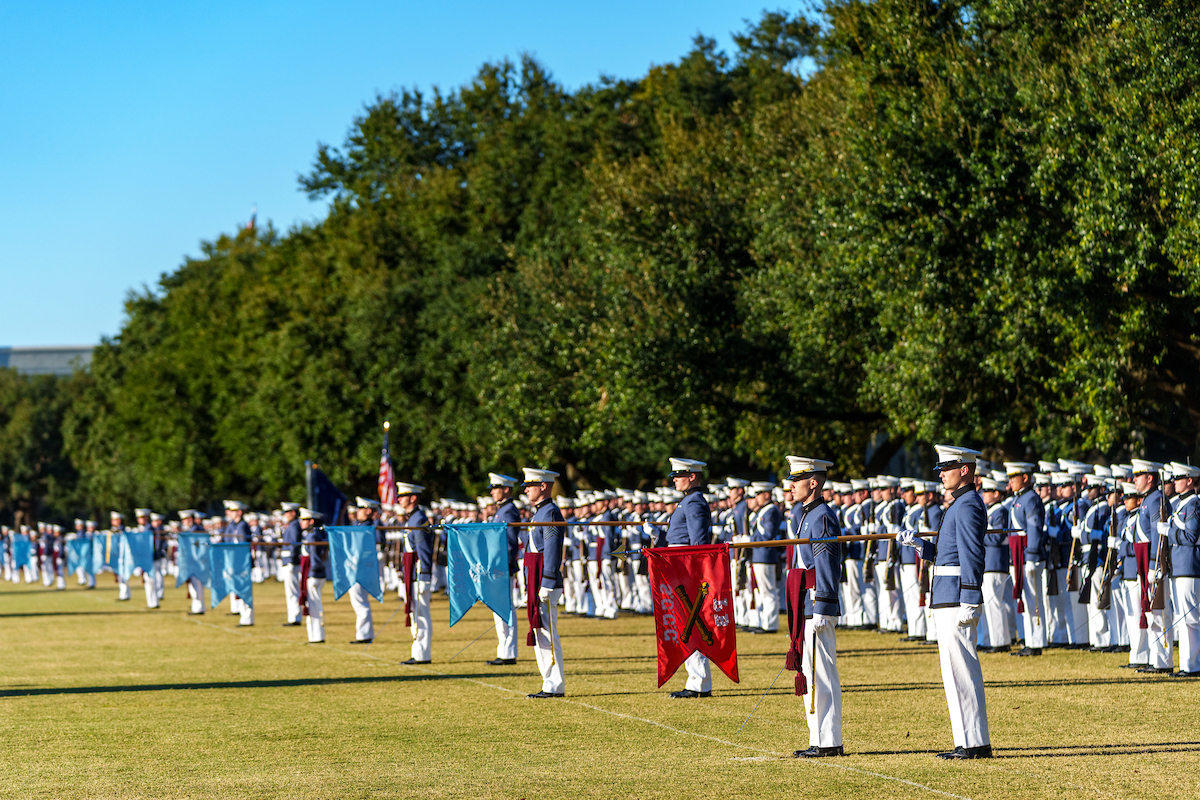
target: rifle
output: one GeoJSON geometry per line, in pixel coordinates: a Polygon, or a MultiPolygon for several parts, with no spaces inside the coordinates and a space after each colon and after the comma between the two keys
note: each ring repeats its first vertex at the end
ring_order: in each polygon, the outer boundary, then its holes
{"type": "Polygon", "coordinates": [[[888,544],[887,570],[885,583],[887,591],[895,591],[898,587],[898,576],[900,564],[899,547],[897,543],[893,541],[888,544]]]}
{"type": "MultiPolygon", "coordinates": [[[[1171,569],[1169,546],[1167,542],[1167,533],[1159,535],[1159,543],[1157,553],[1157,576],[1151,589],[1150,610],[1155,611],[1165,610],[1165,584],[1171,569]]],[[[1166,497],[1163,493],[1160,497],[1159,522],[1165,522],[1168,518],[1166,497]]]]}
{"type": "MultiPolygon", "coordinates": [[[[874,568],[877,557],[877,546],[872,539],[866,547],[864,563],[864,584],[869,583],[874,583],[874,568]]],[[[877,523],[877,508],[876,503],[872,502],[870,526],[871,531],[875,531],[877,523]]]]}
{"type": "MultiPolygon", "coordinates": [[[[1059,583],[1057,574],[1061,553],[1056,535],[1051,541],[1049,536],[1050,530],[1048,523],[1046,528],[1048,543],[1046,578],[1047,584],[1046,596],[1057,596],[1059,592],[1059,583]]],[[[1054,503],[1050,502],[1049,507],[1054,510],[1054,503]]]]}
{"type": "MultiPolygon", "coordinates": [[[[1068,592],[1081,592],[1081,569],[1077,559],[1081,559],[1082,554],[1079,550],[1079,539],[1072,535],[1070,549],[1068,556],[1068,592]]],[[[1074,486],[1073,509],[1072,528],[1076,525],[1082,525],[1079,516],[1079,496],[1081,488],[1080,483],[1077,479],[1074,486]]]]}
{"type": "MultiPolygon", "coordinates": [[[[1115,576],[1117,567],[1120,563],[1118,559],[1114,559],[1115,548],[1106,547],[1105,567],[1096,603],[1097,609],[1102,610],[1107,610],[1111,608],[1112,592],[1112,581],[1115,576]]],[[[1111,514],[1110,523],[1110,537],[1115,541],[1119,538],[1117,508],[1114,503],[1111,514]]]]}

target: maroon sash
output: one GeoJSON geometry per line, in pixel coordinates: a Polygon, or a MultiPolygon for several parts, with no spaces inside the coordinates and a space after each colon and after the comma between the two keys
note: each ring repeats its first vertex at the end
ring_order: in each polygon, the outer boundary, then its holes
{"type": "Polygon", "coordinates": [[[1010,548],[1011,562],[1014,567],[1013,578],[1013,599],[1017,600],[1017,613],[1024,613],[1023,594],[1024,577],[1025,549],[1027,541],[1027,535],[1010,535],[1008,540],[1010,548]]]}
{"type": "Polygon", "coordinates": [[[405,587],[405,627],[412,627],[411,615],[412,603],[413,581],[414,573],[416,562],[416,552],[404,552],[401,556],[401,579],[405,587]]]}
{"type": "Polygon", "coordinates": [[[593,560],[597,562],[598,570],[603,560],[603,550],[607,539],[603,533],[598,533],[596,537],[596,542],[594,546],[593,556],[594,556],[593,560]]]}
{"type": "Polygon", "coordinates": [[[1139,585],[1140,604],[1139,629],[1147,629],[1148,625],[1146,615],[1150,610],[1151,603],[1149,585],[1150,542],[1134,543],[1134,551],[1137,568],[1137,577],[1139,585]]]}
{"type": "Polygon", "coordinates": [[[806,694],[808,690],[807,683],[802,671],[805,623],[805,593],[809,585],[815,586],[815,569],[791,569],[788,573],[785,586],[785,594],[790,642],[785,661],[785,668],[796,672],[795,683],[795,695],[800,696],[806,694]]]}
{"type": "Polygon", "coordinates": [[[749,575],[750,603],[750,609],[755,609],[756,607],[755,592],[757,588],[757,582],[753,567],[753,563],[748,559],[746,564],[749,575]]]}
{"type": "Polygon", "coordinates": [[[298,597],[298,602],[302,611],[302,616],[309,617],[308,600],[308,593],[307,580],[310,572],[311,562],[310,556],[305,555],[300,558],[300,573],[298,597]]]}
{"type": "Polygon", "coordinates": [[[926,606],[926,596],[921,578],[922,560],[919,549],[915,554],[916,580],[918,584],[918,590],[919,594],[918,601],[918,607],[923,608],[926,606]]]}
{"type": "Polygon", "coordinates": [[[539,597],[544,559],[543,554],[526,551],[524,558],[526,572],[527,602],[527,618],[529,625],[529,630],[527,634],[526,645],[532,647],[536,645],[536,637],[535,630],[544,627],[540,609],[540,602],[539,597]]]}

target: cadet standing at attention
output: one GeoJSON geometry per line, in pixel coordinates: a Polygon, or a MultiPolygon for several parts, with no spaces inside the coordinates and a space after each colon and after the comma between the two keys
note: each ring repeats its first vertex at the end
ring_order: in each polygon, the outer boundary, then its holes
{"type": "MultiPolygon", "coordinates": [[[[489,492],[496,505],[490,521],[494,523],[505,523],[508,554],[509,594],[513,594],[513,585],[518,571],[519,529],[509,524],[520,521],[520,514],[513,501],[513,488],[518,480],[514,477],[497,473],[489,473],[489,492]]],[[[517,654],[517,629],[514,616],[512,625],[493,612],[498,641],[496,658],[485,663],[494,666],[516,664],[517,654]]],[[[514,615],[517,603],[513,602],[514,615]]]]}
{"type": "Polygon", "coordinates": [[[522,486],[529,503],[535,508],[530,522],[541,524],[529,528],[526,557],[527,581],[529,600],[530,635],[542,681],[542,690],[526,695],[530,699],[556,698],[565,696],[565,681],[557,622],[557,606],[563,592],[562,560],[566,530],[562,513],[550,497],[558,472],[533,468],[523,468],[524,479],[522,486]]]}
{"type": "MultiPolygon", "coordinates": [[[[683,458],[670,458],[671,470],[670,475],[676,491],[683,494],[669,520],[665,537],[667,547],[710,544],[712,521],[708,503],[704,499],[701,481],[705,462],[683,458]]],[[[669,694],[672,699],[687,699],[711,696],[711,673],[708,659],[699,652],[694,652],[684,663],[688,677],[685,689],[669,694]]]]}
{"type": "Polygon", "coordinates": [[[425,487],[415,484],[397,482],[397,506],[406,517],[403,525],[413,529],[403,531],[405,552],[415,554],[416,562],[416,575],[412,585],[405,589],[412,598],[412,645],[410,658],[403,662],[410,665],[431,663],[432,625],[430,608],[433,574],[433,550],[434,532],[429,526],[428,518],[420,505],[420,495],[425,487]]]}

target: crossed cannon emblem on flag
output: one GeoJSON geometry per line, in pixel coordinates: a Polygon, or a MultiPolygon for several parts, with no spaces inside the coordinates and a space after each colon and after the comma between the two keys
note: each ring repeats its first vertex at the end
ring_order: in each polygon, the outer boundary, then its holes
{"type": "MultiPolygon", "coordinates": [[[[694,603],[688,595],[685,587],[681,584],[675,586],[673,592],[679,599],[686,614],[686,621],[681,639],[678,638],[678,633],[673,627],[667,627],[663,633],[664,640],[688,642],[694,629],[699,628],[701,639],[708,645],[712,645],[714,641],[714,635],[700,615],[705,600],[709,594],[710,585],[706,580],[699,587],[694,603]]],[[[675,621],[674,614],[668,613],[663,616],[663,621],[672,625],[675,621]]],[[[665,596],[669,594],[667,585],[662,584],[659,591],[665,596]]]]}

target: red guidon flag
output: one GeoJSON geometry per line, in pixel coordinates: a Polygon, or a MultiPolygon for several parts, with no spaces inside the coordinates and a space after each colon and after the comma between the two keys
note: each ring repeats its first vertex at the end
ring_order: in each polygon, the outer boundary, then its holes
{"type": "Polygon", "coordinates": [[[679,667],[694,651],[703,654],[735,683],[739,681],[729,551],[725,544],[646,549],[642,551],[649,557],[649,576],[653,600],[658,658],[658,682],[659,688],[672,677],[679,667]]]}

